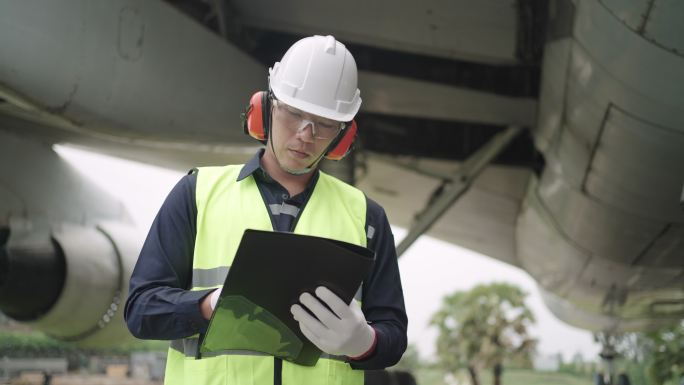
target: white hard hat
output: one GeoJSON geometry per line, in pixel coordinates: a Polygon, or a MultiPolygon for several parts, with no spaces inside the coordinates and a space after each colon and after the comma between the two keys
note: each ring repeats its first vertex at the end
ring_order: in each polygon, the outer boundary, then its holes
{"type": "Polygon", "coordinates": [[[300,40],[290,47],[283,57],[280,62],[276,62],[269,70],[269,79],[270,87],[276,98],[287,104],[303,111],[337,121],[347,122],[352,120],[360,108],[361,103],[360,92],[357,86],[357,70],[355,61],[353,57],[343,44],[335,40],[334,36],[312,36],[300,40]]]}

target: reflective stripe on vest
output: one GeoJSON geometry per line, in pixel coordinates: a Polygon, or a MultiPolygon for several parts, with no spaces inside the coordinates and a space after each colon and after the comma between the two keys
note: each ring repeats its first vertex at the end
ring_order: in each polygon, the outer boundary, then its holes
{"type": "MultiPolygon", "coordinates": [[[[243,233],[246,228],[273,231],[267,207],[252,176],[236,182],[242,165],[200,168],[197,175],[196,195],[197,213],[197,230],[193,262],[192,291],[220,287],[225,279],[243,233]]],[[[274,358],[258,352],[239,350],[232,350],[203,355],[201,360],[195,360],[198,337],[194,336],[183,340],[173,341],[168,353],[165,384],[270,385],[274,383],[274,358]]],[[[366,214],[366,200],[363,192],[321,172],[316,185],[297,222],[295,233],[325,237],[365,246],[367,242],[365,230],[366,214]]],[[[340,357],[323,355],[315,367],[307,367],[282,361],[282,385],[363,384],[364,378],[363,371],[354,369],[340,357]]]]}
{"type": "MultiPolygon", "coordinates": [[[[175,350],[183,354],[187,357],[194,358],[197,352],[199,339],[197,338],[188,338],[180,340],[171,341],[170,348],[175,350]]],[[[208,357],[213,357],[223,355],[238,355],[261,356],[270,356],[266,353],[247,350],[226,350],[214,352],[206,353],[201,354],[203,358],[208,357]]],[[[343,356],[339,356],[322,353],[321,356],[322,358],[335,360],[345,362],[347,357],[343,356]]]]}

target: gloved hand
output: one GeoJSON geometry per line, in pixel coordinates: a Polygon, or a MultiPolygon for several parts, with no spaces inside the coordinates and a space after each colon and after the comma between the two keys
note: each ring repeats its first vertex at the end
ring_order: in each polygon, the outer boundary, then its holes
{"type": "Polygon", "coordinates": [[[299,323],[301,331],[313,344],[326,353],[334,355],[345,355],[353,358],[365,355],[375,346],[375,330],[366,321],[361,309],[356,301],[352,300],[350,305],[345,304],[340,298],[325,287],[318,287],[315,291],[317,298],[308,293],[303,293],[299,298],[301,303],[317,317],[312,316],[298,304],[292,305],[291,310],[294,317],[299,323]],[[327,304],[331,311],[320,302],[327,304]]]}

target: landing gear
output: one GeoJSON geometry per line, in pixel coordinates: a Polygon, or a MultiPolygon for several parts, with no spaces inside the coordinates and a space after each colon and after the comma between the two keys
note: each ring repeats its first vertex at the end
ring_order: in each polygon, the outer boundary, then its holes
{"type": "Polygon", "coordinates": [[[602,373],[598,373],[595,375],[594,384],[597,385],[606,385],[605,378],[604,380],[604,376],[602,373]]]}
{"type": "MultiPolygon", "coordinates": [[[[626,374],[623,373],[618,375],[616,385],[631,385],[629,378],[626,374]]],[[[610,382],[606,382],[604,375],[600,373],[597,373],[595,377],[594,385],[609,385],[612,383],[610,382]]]]}
{"type": "Polygon", "coordinates": [[[619,374],[618,378],[617,385],[631,385],[631,383],[628,376],[626,374],[622,373],[623,374],[619,374]]]}
{"type": "Polygon", "coordinates": [[[628,376],[624,373],[616,374],[615,360],[618,356],[615,346],[620,337],[609,333],[596,333],[594,336],[596,341],[602,344],[603,348],[599,355],[601,357],[603,366],[603,372],[596,373],[594,380],[594,385],[631,385],[631,383],[628,376]]]}

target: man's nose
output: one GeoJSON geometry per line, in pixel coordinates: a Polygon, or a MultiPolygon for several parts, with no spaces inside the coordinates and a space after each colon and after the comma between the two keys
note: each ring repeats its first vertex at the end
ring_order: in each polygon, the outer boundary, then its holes
{"type": "Polygon", "coordinates": [[[304,119],[301,124],[297,131],[297,134],[300,139],[304,141],[313,142],[314,140],[314,122],[304,119]]]}

